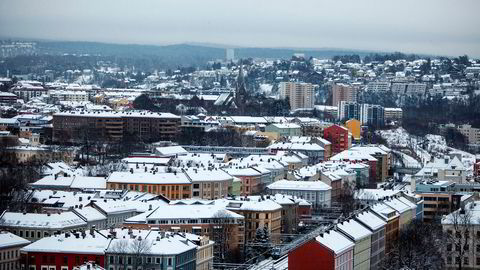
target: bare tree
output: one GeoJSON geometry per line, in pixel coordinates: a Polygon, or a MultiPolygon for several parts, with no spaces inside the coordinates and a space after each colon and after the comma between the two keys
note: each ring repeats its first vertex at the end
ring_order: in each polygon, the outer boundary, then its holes
{"type": "Polygon", "coordinates": [[[340,203],[342,209],[342,213],[346,216],[347,216],[357,209],[358,202],[355,199],[354,195],[357,190],[356,186],[354,182],[350,182],[346,181],[344,183],[343,181],[343,186],[342,191],[338,198],[338,202],[340,203]]]}
{"type": "Polygon", "coordinates": [[[151,241],[147,239],[143,239],[139,236],[134,240],[130,243],[129,250],[132,255],[133,259],[134,269],[136,269],[143,264],[142,258],[150,252],[152,245],[152,241],[151,241]]]}
{"type": "Polygon", "coordinates": [[[213,218],[215,221],[214,227],[212,231],[212,240],[215,241],[214,250],[214,257],[220,262],[225,262],[230,255],[231,255],[232,251],[229,247],[230,237],[231,239],[231,234],[235,225],[233,216],[228,212],[224,210],[220,210],[215,213],[213,218]]]}
{"type": "Polygon", "coordinates": [[[148,255],[148,254],[151,249],[152,245],[152,241],[147,239],[143,239],[139,236],[135,239],[123,239],[115,240],[110,251],[115,254],[119,255],[119,259],[118,264],[123,265],[123,268],[126,269],[127,265],[132,265],[134,270],[144,263],[142,263],[142,256],[148,255]]]}
{"type": "Polygon", "coordinates": [[[444,265],[443,261],[438,259],[442,254],[443,241],[442,240],[442,227],[438,224],[431,224],[418,221],[413,221],[400,231],[399,238],[391,245],[391,250],[386,257],[382,265],[382,269],[439,269],[437,270],[444,269],[444,265]]]}
{"type": "Polygon", "coordinates": [[[469,209],[471,204],[453,212],[446,217],[442,222],[443,226],[446,231],[445,239],[446,245],[445,253],[447,257],[447,262],[452,261],[459,270],[463,269],[468,262],[464,260],[469,260],[474,257],[471,256],[474,252],[475,245],[477,241],[477,238],[474,234],[474,224],[479,222],[474,220],[473,211],[469,209]]]}

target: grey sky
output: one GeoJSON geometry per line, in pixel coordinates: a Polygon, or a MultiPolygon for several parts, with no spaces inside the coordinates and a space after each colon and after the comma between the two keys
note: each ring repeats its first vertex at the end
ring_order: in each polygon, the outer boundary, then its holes
{"type": "Polygon", "coordinates": [[[266,47],[299,47],[320,48],[327,47],[440,54],[457,56],[464,54],[480,57],[480,0],[327,0],[242,0],[238,1],[228,0],[74,0],[0,0],[0,36],[50,39],[59,40],[96,41],[111,43],[168,44],[190,42],[197,42],[266,47]]]}

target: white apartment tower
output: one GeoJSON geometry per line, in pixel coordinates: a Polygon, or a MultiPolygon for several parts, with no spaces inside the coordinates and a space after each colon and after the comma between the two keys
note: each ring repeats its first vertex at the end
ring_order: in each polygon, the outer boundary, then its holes
{"type": "Polygon", "coordinates": [[[313,108],[314,104],[315,97],[314,92],[315,86],[310,83],[288,82],[281,82],[279,86],[280,98],[284,99],[288,97],[289,99],[291,111],[300,108],[313,108]]]}

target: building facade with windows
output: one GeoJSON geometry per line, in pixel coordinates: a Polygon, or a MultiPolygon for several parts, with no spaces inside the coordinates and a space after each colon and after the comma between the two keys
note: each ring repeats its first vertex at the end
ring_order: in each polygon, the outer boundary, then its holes
{"type": "Polygon", "coordinates": [[[26,245],[30,244],[30,241],[16,235],[12,233],[5,231],[0,231],[0,269],[5,270],[11,270],[20,269],[20,249],[26,245]]]}

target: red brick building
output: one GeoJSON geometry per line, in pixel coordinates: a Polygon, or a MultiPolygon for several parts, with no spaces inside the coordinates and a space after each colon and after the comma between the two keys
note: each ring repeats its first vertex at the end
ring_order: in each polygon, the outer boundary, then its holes
{"type": "Polygon", "coordinates": [[[352,141],[348,129],[342,126],[337,125],[333,125],[324,129],[324,139],[328,140],[331,144],[331,150],[333,155],[341,152],[350,148],[351,146],[352,141]]]}
{"type": "Polygon", "coordinates": [[[480,177],[480,155],[477,155],[476,158],[474,166],[474,176],[476,177],[480,177]]]}

